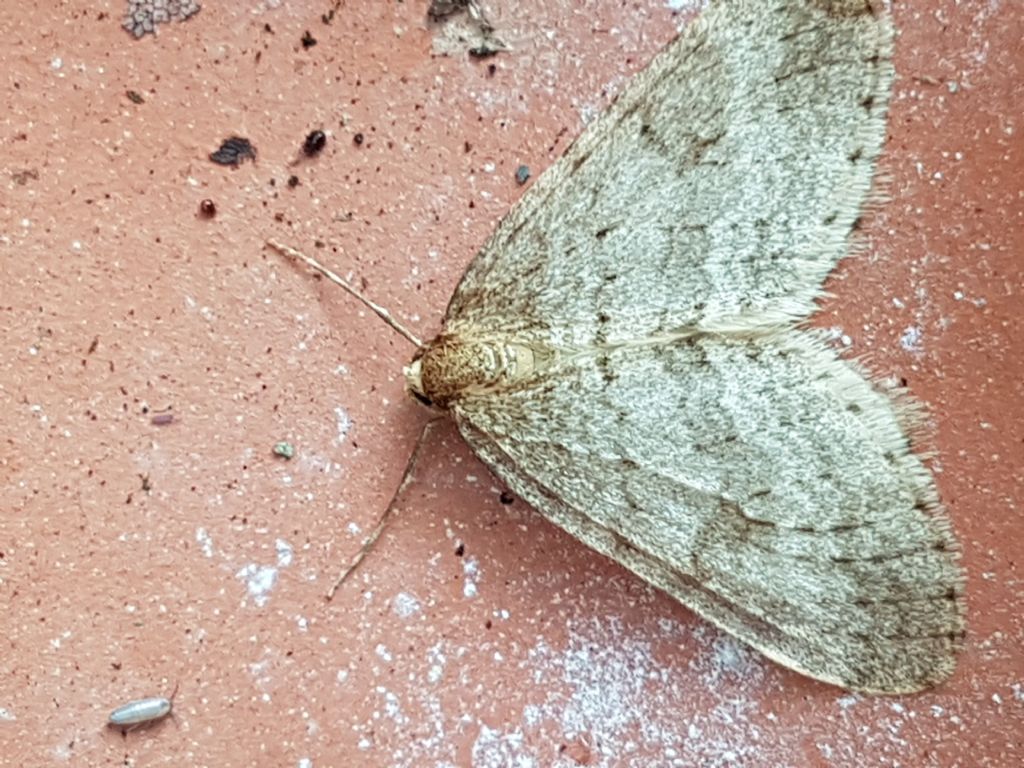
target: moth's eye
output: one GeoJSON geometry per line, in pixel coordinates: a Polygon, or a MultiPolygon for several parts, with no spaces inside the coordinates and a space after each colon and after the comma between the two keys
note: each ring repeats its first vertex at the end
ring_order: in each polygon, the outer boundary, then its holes
{"type": "Polygon", "coordinates": [[[424,395],[420,393],[410,389],[411,394],[416,398],[419,402],[428,407],[433,407],[433,402],[429,398],[424,395]]]}

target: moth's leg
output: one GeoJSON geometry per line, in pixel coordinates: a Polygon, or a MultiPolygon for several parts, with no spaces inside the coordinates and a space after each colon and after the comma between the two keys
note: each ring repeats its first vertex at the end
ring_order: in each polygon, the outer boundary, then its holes
{"type": "Polygon", "coordinates": [[[331,600],[336,592],[347,578],[360,564],[375,544],[408,485],[412,482],[415,476],[415,471],[423,449],[434,426],[443,420],[444,416],[436,416],[427,422],[423,428],[408,462],[403,476],[395,492],[371,533],[364,541],[360,549],[345,568],[341,572],[326,594],[327,600],[331,600]]]}

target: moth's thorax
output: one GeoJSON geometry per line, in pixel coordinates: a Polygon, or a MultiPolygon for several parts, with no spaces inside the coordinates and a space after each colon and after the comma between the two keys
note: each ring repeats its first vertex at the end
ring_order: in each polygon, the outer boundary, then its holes
{"type": "Polygon", "coordinates": [[[461,397],[498,391],[508,386],[531,376],[546,365],[552,356],[550,351],[533,344],[498,338],[469,338],[452,335],[442,335],[427,344],[404,371],[409,388],[416,397],[444,409],[461,397]]]}

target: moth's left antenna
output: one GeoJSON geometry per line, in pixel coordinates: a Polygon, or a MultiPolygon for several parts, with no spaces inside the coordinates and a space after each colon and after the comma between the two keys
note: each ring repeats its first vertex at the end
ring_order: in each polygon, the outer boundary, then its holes
{"type": "Polygon", "coordinates": [[[363,295],[360,291],[334,272],[314,259],[293,248],[273,240],[267,240],[266,244],[283,255],[305,263],[345,290],[374,312],[392,328],[419,348],[424,348],[423,342],[391,316],[388,311],[363,295]]]}

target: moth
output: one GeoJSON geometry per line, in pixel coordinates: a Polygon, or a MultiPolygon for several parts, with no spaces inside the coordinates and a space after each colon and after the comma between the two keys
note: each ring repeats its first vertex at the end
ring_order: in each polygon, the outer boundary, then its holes
{"type": "MultiPolygon", "coordinates": [[[[866,0],[719,0],[680,33],[514,206],[471,263],[450,300],[439,336],[424,344],[371,301],[365,302],[418,346],[404,376],[413,397],[448,414],[474,452],[507,486],[555,524],[773,660],[810,677],[856,691],[893,694],[927,689],[950,676],[964,630],[963,581],[955,541],[929,471],[909,443],[914,407],[875,386],[858,366],[835,355],[820,333],[805,327],[827,275],[848,252],[871,187],[883,142],[892,68],[893,29],[887,12],[866,0]]],[[[271,244],[343,282],[328,269],[280,244],[271,244]]]]}

